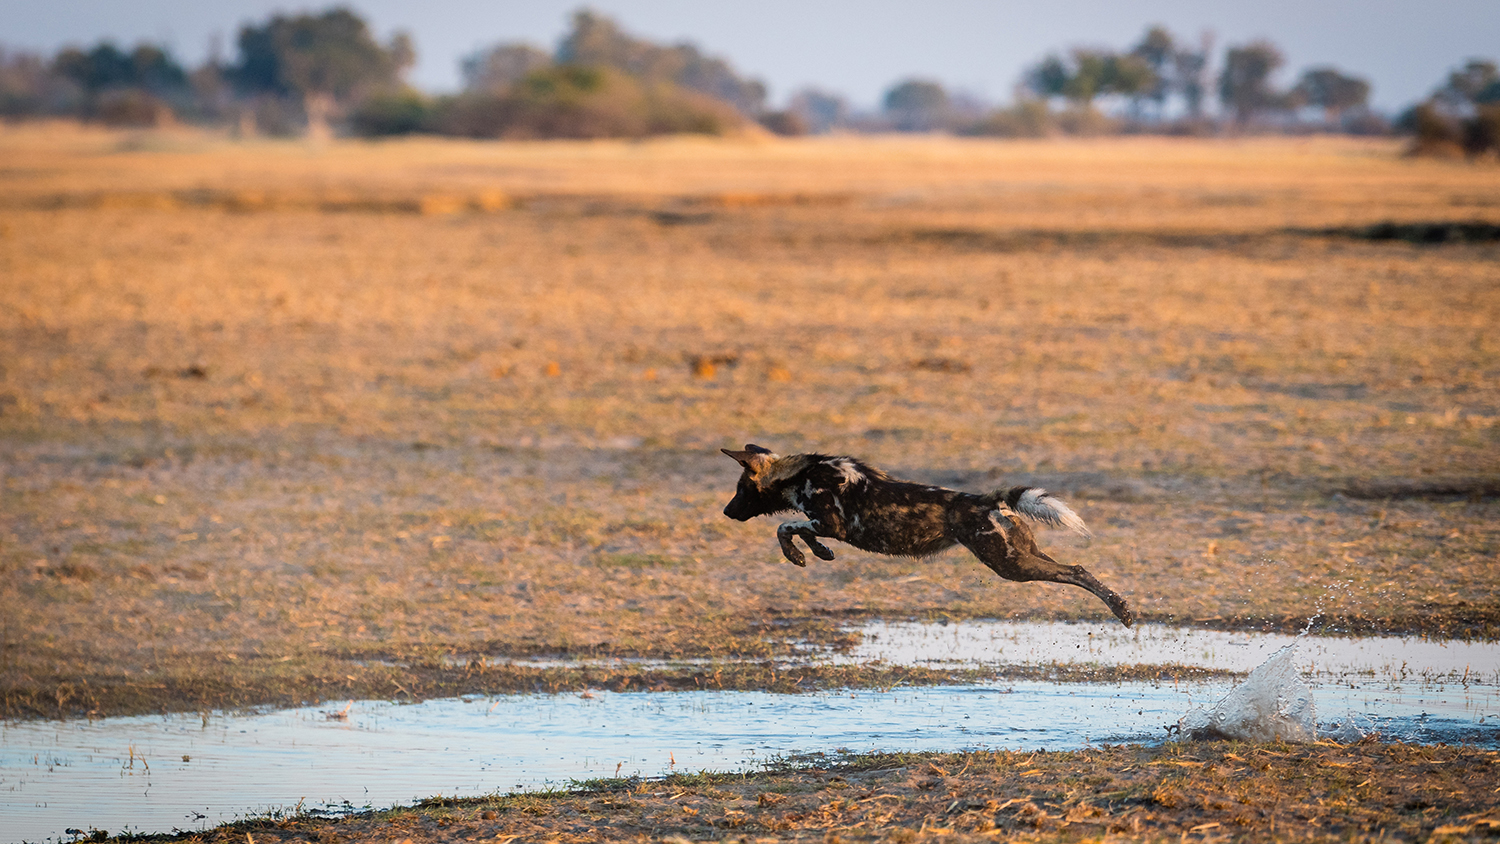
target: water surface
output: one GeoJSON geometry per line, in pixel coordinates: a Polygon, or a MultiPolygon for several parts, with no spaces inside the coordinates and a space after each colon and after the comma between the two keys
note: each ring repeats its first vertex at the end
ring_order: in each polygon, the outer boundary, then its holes
{"type": "MultiPolygon", "coordinates": [[[[1032,681],[795,695],[714,691],[514,695],[436,700],[404,705],[375,701],[245,714],[178,715],[0,724],[0,844],[68,840],[67,828],[146,832],[202,829],[249,815],[303,808],[382,808],[436,795],[469,796],[557,786],[588,778],[703,770],[747,770],[776,756],[845,750],[1072,749],[1103,743],[1161,741],[1188,709],[1213,703],[1234,684],[1228,680],[1191,683],[1058,684],[1032,681]]],[[[1408,640],[1301,640],[1298,663],[1312,687],[1323,733],[1343,737],[1374,729],[1387,739],[1475,744],[1500,749],[1500,646],[1408,640]]],[[[800,659],[908,664],[1171,663],[1249,670],[1284,644],[1285,637],[1147,628],[1135,634],[1115,625],[980,623],[946,625],[870,624],[865,643],[847,654],[808,653],[800,659]]]]}

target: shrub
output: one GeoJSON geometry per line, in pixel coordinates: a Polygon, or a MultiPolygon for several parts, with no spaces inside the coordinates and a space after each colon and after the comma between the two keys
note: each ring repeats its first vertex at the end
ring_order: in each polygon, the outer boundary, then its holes
{"type": "Polygon", "coordinates": [[[1414,136],[1413,143],[1407,152],[1411,155],[1455,156],[1462,154],[1463,128],[1459,122],[1442,111],[1433,102],[1424,102],[1412,108],[1402,115],[1397,124],[1397,128],[1414,136]]]}
{"type": "Polygon", "coordinates": [[[885,112],[893,119],[897,130],[924,132],[940,128],[947,124],[951,115],[951,98],[945,89],[937,82],[913,78],[902,81],[887,91],[883,103],[885,112]]]}
{"type": "Polygon", "coordinates": [[[1013,107],[993,111],[979,122],[963,128],[960,134],[1001,137],[1024,138],[1039,138],[1053,134],[1057,131],[1056,122],[1045,101],[1032,99],[1018,101],[1013,107]]]}
{"type": "Polygon", "coordinates": [[[418,92],[411,89],[369,97],[350,115],[350,129],[359,136],[372,137],[402,135],[423,131],[428,128],[434,110],[431,102],[418,92]]]}
{"type": "Polygon", "coordinates": [[[608,68],[577,65],[558,65],[535,71],[504,92],[469,92],[442,102],[431,122],[436,132],[488,139],[635,137],[680,133],[721,134],[739,125],[740,119],[728,105],[664,82],[649,84],[608,68]]]}
{"type": "Polygon", "coordinates": [[[1080,136],[1098,136],[1118,133],[1120,126],[1119,122],[1107,116],[1093,107],[1075,107],[1062,112],[1057,117],[1057,125],[1066,134],[1080,136]]]}
{"type": "Polygon", "coordinates": [[[1476,108],[1475,115],[1463,123],[1463,145],[1465,153],[1471,157],[1476,157],[1491,153],[1500,153],[1500,105],[1481,105],[1476,108]]]}
{"type": "Polygon", "coordinates": [[[1341,118],[1339,128],[1347,134],[1359,136],[1381,136],[1390,134],[1392,127],[1391,123],[1383,116],[1367,109],[1357,109],[1349,113],[1344,114],[1341,118]]]}
{"type": "Polygon", "coordinates": [[[799,136],[808,134],[809,130],[807,123],[801,115],[791,109],[766,113],[759,121],[762,126],[776,135],[787,136],[799,136]]]}
{"type": "Polygon", "coordinates": [[[176,120],[170,107],[160,99],[142,90],[136,89],[121,89],[107,92],[99,96],[93,108],[93,117],[105,125],[123,127],[150,127],[170,125],[176,120]]]}

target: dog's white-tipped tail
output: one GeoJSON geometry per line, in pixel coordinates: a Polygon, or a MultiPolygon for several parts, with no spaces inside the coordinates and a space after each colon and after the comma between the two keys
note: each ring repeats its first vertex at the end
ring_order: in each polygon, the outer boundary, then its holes
{"type": "Polygon", "coordinates": [[[1067,505],[1059,499],[1050,495],[1044,488],[1026,488],[1012,506],[1021,515],[1047,525],[1070,529],[1086,537],[1090,537],[1091,533],[1081,517],[1067,505]]]}

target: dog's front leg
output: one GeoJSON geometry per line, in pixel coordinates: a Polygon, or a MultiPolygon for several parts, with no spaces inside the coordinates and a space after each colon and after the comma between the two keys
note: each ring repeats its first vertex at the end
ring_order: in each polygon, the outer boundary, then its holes
{"type": "Polygon", "coordinates": [[[817,557],[824,560],[834,560],[834,553],[818,540],[819,523],[815,518],[784,523],[777,528],[777,535],[784,557],[799,567],[806,567],[805,557],[792,540],[799,535],[817,557]]]}

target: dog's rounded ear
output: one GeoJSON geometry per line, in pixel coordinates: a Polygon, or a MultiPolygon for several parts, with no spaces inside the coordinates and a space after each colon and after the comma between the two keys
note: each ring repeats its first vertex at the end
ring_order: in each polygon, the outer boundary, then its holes
{"type": "Polygon", "coordinates": [[[774,453],[770,450],[752,443],[753,444],[746,444],[745,451],[752,454],[772,455],[774,453]]]}

